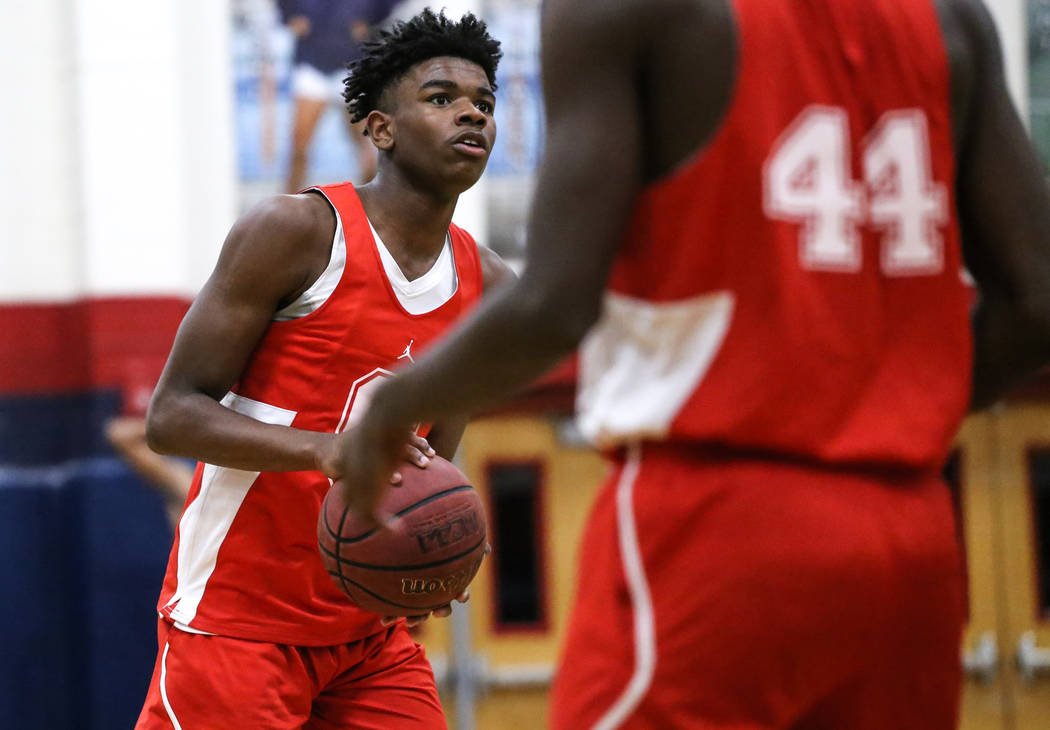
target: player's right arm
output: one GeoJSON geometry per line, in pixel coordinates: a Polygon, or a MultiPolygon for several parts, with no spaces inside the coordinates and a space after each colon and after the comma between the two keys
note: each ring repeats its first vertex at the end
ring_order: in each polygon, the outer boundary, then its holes
{"type": "Polygon", "coordinates": [[[966,265],[978,284],[979,301],[973,317],[975,348],[972,407],[980,408],[995,402],[1011,388],[1050,364],[1050,184],[1007,91],[1000,46],[993,21],[980,0],[942,0],[940,7],[949,49],[954,49],[952,72],[958,170],[957,199],[966,265]]]}
{"type": "Polygon", "coordinates": [[[292,471],[316,469],[320,452],[333,436],[262,423],[220,405],[220,401],[244,371],[253,352],[279,308],[294,299],[314,281],[327,264],[335,225],[334,212],[319,195],[307,195],[279,196],[260,204],[235,224],[224,243],[217,265],[181,324],[170,355],[152,399],[147,418],[147,436],[150,447],[157,452],[182,456],[222,466],[253,471],[292,471]]]}

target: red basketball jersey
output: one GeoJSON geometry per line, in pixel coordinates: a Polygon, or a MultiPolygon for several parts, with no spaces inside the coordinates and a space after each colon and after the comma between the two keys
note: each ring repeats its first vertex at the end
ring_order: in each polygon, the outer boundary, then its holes
{"type": "Polygon", "coordinates": [[[958,226],[954,211],[954,175],[947,52],[931,0],[734,0],[739,45],[735,85],[725,119],[707,147],[673,173],[642,191],[612,274],[603,318],[582,347],[579,404],[583,431],[605,446],[641,438],[708,444],[732,451],[770,453],[821,463],[929,467],[941,462],[968,403],[971,351],[968,311],[971,294],[963,280],[958,226]]]}
{"type": "MultiPolygon", "coordinates": [[[[242,638],[299,645],[332,645],[358,639],[380,630],[377,615],[357,609],[334,584],[324,569],[317,546],[316,525],[321,503],[331,483],[321,472],[254,473],[203,464],[198,466],[185,511],[177,530],[159,603],[160,612],[190,629],[242,638]]],[[[482,291],[482,274],[476,245],[470,235],[452,224],[449,231],[458,284],[450,300],[429,313],[413,315],[403,309],[387,278],[367,219],[352,184],[318,187],[338,213],[334,253],[345,240],[345,264],[333,291],[317,309],[299,318],[271,323],[243,375],[223,401],[224,405],[262,421],[322,432],[341,432],[361,414],[377,384],[427,346],[478,301],[482,291]]]]}

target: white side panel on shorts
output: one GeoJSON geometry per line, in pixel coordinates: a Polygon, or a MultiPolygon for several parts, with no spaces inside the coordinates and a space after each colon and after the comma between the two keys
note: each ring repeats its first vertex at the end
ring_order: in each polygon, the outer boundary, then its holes
{"type": "Polygon", "coordinates": [[[585,339],[580,351],[580,370],[577,406],[580,431],[600,447],[666,435],[673,420],[704,376],[723,342],[731,321],[735,301],[732,292],[718,291],[685,300],[667,303],[656,303],[607,292],[603,315],[585,339]]]}
{"type": "MultiPolygon", "coordinates": [[[[203,471],[201,489],[196,499],[187,507],[179,525],[179,541],[176,592],[168,605],[177,604],[171,612],[171,618],[181,624],[190,625],[194,617],[216,563],[217,554],[247,493],[259,475],[258,471],[246,471],[206,464],[203,471]]],[[[224,406],[262,422],[276,425],[289,426],[296,416],[296,412],[229,393],[220,401],[224,406]]]]}
{"type": "Polygon", "coordinates": [[[633,713],[651,686],[657,662],[654,615],[652,600],[638,538],[633,499],[634,490],[641,464],[641,444],[634,443],[629,446],[626,462],[617,485],[616,495],[618,536],[625,577],[632,604],[635,667],[631,678],[622,694],[593,727],[592,730],[615,730],[633,713]]]}

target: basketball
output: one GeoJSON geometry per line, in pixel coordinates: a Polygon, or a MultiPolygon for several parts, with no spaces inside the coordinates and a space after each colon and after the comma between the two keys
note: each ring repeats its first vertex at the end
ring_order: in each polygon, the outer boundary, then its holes
{"type": "Polygon", "coordinates": [[[361,608],[384,615],[403,616],[425,613],[447,604],[462,593],[478,571],[485,553],[487,533],[485,514],[480,498],[461,471],[445,459],[433,457],[425,470],[406,463],[399,469],[403,482],[388,488],[380,509],[396,517],[388,527],[375,529],[367,527],[344,503],[337,485],[329,489],[320,511],[317,530],[320,550],[327,572],[348,597],[361,608]]]}

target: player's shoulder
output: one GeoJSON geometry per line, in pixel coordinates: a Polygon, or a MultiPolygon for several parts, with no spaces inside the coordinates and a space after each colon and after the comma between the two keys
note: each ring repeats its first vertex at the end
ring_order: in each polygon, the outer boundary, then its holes
{"type": "Polygon", "coordinates": [[[694,43],[702,37],[705,46],[711,46],[710,53],[733,53],[735,40],[734,13],[731,0],[624,0],[617,2],[580,2],[576,0],[545,0],[543,7],[543,35],[554,51],[546,56],[549,63],[570,68],[579,61],[579,55],[590,56],[600,52],[605,60],[622,60],[626,63],[643,64],[655,53],[661,56],[661,48],[678,43],[694,43]]]}
{"type": "Polygon", "coordinates": [[[978,58],[985,57],[990,53],[996,53],[999,45],[997,30],[993,19],[983,0],[934,0],[944,34],[950,49],[953,44],[961,45],[978,58]]]}
{"type": "Polygon", "coordinates": [[[494,251],[486,247],[478,246],[478,253],[482,275],[483,289],[486,293],[493,291],[517,278],[516,274],[504,260],[494,251]]]}
{"type": "Polygon", "coordinates": [[[320,195],[310,193],[306,194],[274,196],[259,202],[242,215],[233,226],[224,244],[216,270],[227,276],[274,279],[276,284],[283,289],[299,288],[301,282],[315,277],[327,265],[335,230],[335,214],[326,200],[320,195]]]}
{"type": "Polygon", "coordinates": [[[247,211],[238,222],[238,226],[270,232],[276,237],[299,240],[315,236],[329,237],[334,231],[335,219],[332,207],[322,195],[310,192],[291,195],[278,195],[263,200],[247,211]]]}
{"type": "Polygon", "coordinates": [[[698,17],[721,18],[730,4],[731,0],[620,0],[616,2],[595,2],[581,3],[576,0],[547,0],[544,4],[544,12],[568,20],[579,19],[610,25],[625,23],[632,24],[637,31],[639,24],[649,25],[654,23],[665,26],[676,16],[687,15],[698,17]],[[669,18],[666,13],[673,14],[669,18]]]}
{"type": "Polygon", "coordinates": [[[258,203],[242,215],[231,230],[227,245],[251,250],[253,256],[266,256],[270,254],[292,261],[324,254],[330,247],[335,229],[335,215],[330,205],[323,196],[313,193],[273,196],[258,203]]]}

